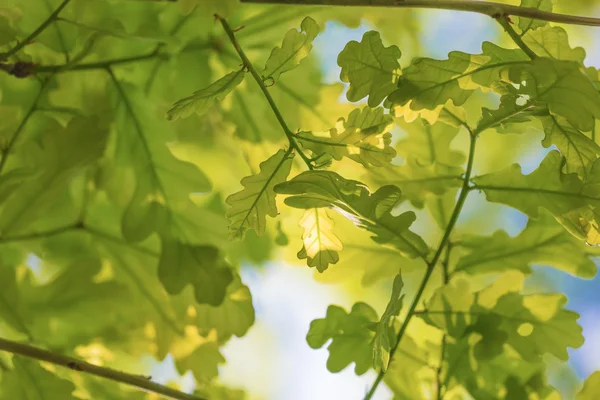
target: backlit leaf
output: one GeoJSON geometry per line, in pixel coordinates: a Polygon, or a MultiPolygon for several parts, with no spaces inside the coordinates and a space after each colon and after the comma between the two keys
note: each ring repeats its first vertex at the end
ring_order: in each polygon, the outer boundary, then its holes
{"type": "Polygon", "coordinates": [[[398,316],[401,310],[403,298],[402,292],[404,284],[400,273],[394,278],[391,297],[387,305],[385,310],[375,328],[375,337],[373,338],[374,364],[374,369],[380,369],[385,371],[388,367],[390,356],[390,352],[396,341],[396,337],[393,325],[393,318],[398,316]]]}
{"type": "MultiPolygon", "coordinates": [[[[534,8],[538,9],[542,11],[551,12],[552,10],[552,0],[521,0],[520,6],[528,8],[534,8]]],[[[544,26],[548,23],[542,20],[519,17],[518,27],[525,33],[533,29],[540,30],[535,28],[538,28],[544,26]]]]}
{"type": "Polygon", "coordinates": [[[333,231],[334,224],[332,220],[324,209],[315,208],[306,210],[299,224],[304,228],[304,232],[302,236],[303,242],[303,247],[298,253],[298,259],[307,259],[307,263],[309,267],[316,267],[319,272],[323,272],[331,264],[337,263],[339,259],[339,253],[343,248],[342,243],[333,231]]]}
{"type": "Polygon", "coordinates": [[[398,60],[402,54],[397,46],[384,47],[378,32],[370,31],[364,34],[361,42],[353,41],[348,42],[344,49],[338,56],[337,63],[342,69],[340,76],[341,81],[351,84],[346,96],[349,101],[356,102],[368,96],[368,103],[370,107],[377,107],[395,87],[396,72],[400,67],[398,60]]]}
{"type": "Polygon", "coordinates": [[[583,387],[579,393],[577,393],[576,400],[591,400],[596,398],[600,393],[600,372],[596,371],[589,376],[585,381],[583,387]]]}
{"type": "Polygon", "coordinates": [[[179,294],[187,284],[193,284],[195,291],[195,297],[198,302],[217,306],[221,304],[225,296],[227,287],[233,279],[232,271],[222,258],[217,248],[210,246],[196,246],[186,245],[173,240],[166,239],[162,240],[162,248],[158,270],[161,281],[169,294],[179,294]]]}
{"type": "Polygon", "coordinates": [[[189,117],[194,112],[201,115],[209,111],[217,102],[221,101],[235,89],[243,80],[246,72],[242,69],[228,74],[216,81],[208,87],[197,91],[191,96],[180,100],[174,104],[172,108],[167,113],[167,119],[172,120],[189,117]]]}
{"type": "Polygon", "coordinates": [[[19,399],[20,400],[45,400],[49,398],[63,399],[67,400],[72,399],[77,399],[72,394],[76,387],[70,382],[57,376],[41,367],[37,361],[19,357],[15,357],[13,361],[15,368],[4,376],[0,390],[0,399],[5,400],[19,399]]]}
{"type": "Polygon", "coordinates": [[[594,162],[600,153],[600,147],[593,141],[583,133],[572,125],[564,118],[552,115],[542,118],[542,122],[545,134],[542,144],[545,148],[555,145],[561,153],[566,159],[565,172],[577,172],[582,178],[587,176],[589,166],[594,162]]]}
{"type": "Polygon", "coordinates": [[[273,188],[278,184],[286,180],[291,168],[293,155],[283,150],[279,151],[261,164],[259,173],[254,175],[243,178],[241,182],[245,189],[227,197],[226,202],[230,207],[227,212],[230,223],[229,229],[231,238],[238,238],[243,236],[246,230],[252,229],[259,235],[264,234],[267,214],[272,217],[277,216],[277,210],[273,188]]]}
{"type": "MultiPolygon", "coordinates": [[[[582,47],[572,48],[569,45],[567,33],[563,28],[555,26],[544,26],[544,27],[529,31],[523,36],[523,40],[535,54],[541,57],[549,57],[561,60],[569,60],[576,61],[582,64],[585,57],[585,51],[582,47]]],[[[542,0],[549,2],[552,0],[542,0]]]]}
{"type": "Polygon", "coordinates": [[[301,174],[289,181],[279,185],[275,189],[276,193],[293,195],[285,199],[285,203],[292,207],[304,209],[319,208],[333,208],[351,220],[358,226],[373,234],[372,239],[376,242],[382,244],[390,244],[404,254],[412,258],[425,256],[428,251],[427,246],[421,237],[409,230],[410,226],[416,218],[415,214],[409,211],[396,216],[392,215],[391,211],[401,199],[401,193],[399,189],[393,186],[384,186],[374,193],[370,193],[367,187],[359,182],[344,179],[335,172],[327,171],[309,171],[301,174]]]}
{"type": "Polygon", "coordinates": [[[503,49],[489,42],[484,42],[482,46],[482,54],[473,55],[457,51],[450,52],[447,60],[438,60],[427,58],[418,58],[413,60],[410,66],[404,69],[398,83],[398,88],[387,97],[391,107],[403,106],[410,102],[410,109],[417,111],[425,109],[433,110],[442,105],[451,99],[456,107],[464,104],[474,90],[481,87],[488,88],[495,82],[502,80],[502,75],[515,65],[525,65],[529,63],[527,56],[520,50],[503,49]]]}
{"type": "Polygon", "coordinates": [[[308,55],[312,48],[312,42],[319,32],[319,26],[312,18],[307,17],[302,21],[300,32],[295,29],[288,31],[283,40],[281,47],[277,47],[273,49],[264,69],[262,73],[265,79],[273,79],[277,81],[280,75],[285,72],[297,67],[301,60],[308,55]]]}
{"type": "Polygon", "coordinates": [[[370,324],[377,321],[377,315],[371,307],[364,303],[356,303],[348,314],[343,308],[332,305],[328,307],[326,317],[322,319],[312,320],[306,339],[310,347],[316,349],[322,347],[331,339],[328,349],[330,354],[327,363],[327,369],[332,372],[338,372],[344,369],[353,362],[355,363],[355,374],[362,375],[372,366],[373,350],[371,343],[374,334],[366,327],[370,324]]]}
{"type": "Polygon", "coordinates": [[[461,258],[456,267],[456,271],[462,271],[473,274],[501,272],[511,269],[516,269],[524,273],[531,273],[531,265],[535,264],[548,265],[585,278],[592,278],[596,273],[596,266],[585,254],[583,244],[567,232],[550,217],[544,214],[539,220],[529,220],[526,228],[517,236],[513,238],[509,237],[504,231],[498,231],[488,237],[480,237],[466,238],[461,241],[461,245],[470,248],[471,252],[461,258]]]}
{"type": "Polygon", "coordinates": [[[521,85],[520,93],[528,95],[532,100],[546,103],[551,113],[562,116],[571,124],[578,129],[585,131],[592,131],[594,118],[600,118],[600,95],[590,80],[581,70],[581,66],[576,62],[539,57],[533,60],[528,65],[511,67],[510,78],[513,82],[521,85]]]}
{"type": "Polygon", "coordinates": [[[332,158],[338,161],[345,157],[349,158],[366,166],[380,166],[389,164],[396,154],[395,150],[390,146],[391,140],[391,134],[389,130],[393,124],[392,117],[383,113],[383,108],[375,108],[365,107],[361,110],[357,108],[351,112],[346,120],[340,119],[337,125],[328,132],[321,135],[316,135],[310,132],[301,132],[296,136],[298,141],[306,148],[311,150],[315,157],[317,163],[325,164],[332,158]]]}

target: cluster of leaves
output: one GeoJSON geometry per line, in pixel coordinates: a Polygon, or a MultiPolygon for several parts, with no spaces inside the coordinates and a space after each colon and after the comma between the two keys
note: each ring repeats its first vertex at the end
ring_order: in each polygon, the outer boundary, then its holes
{"type": "MultiPolygon", "coordinates": [[[[180,372],[192,370],[199,395],[215,399],[243,399],[245,394],[218,384],[218,366],[226,361],[219,350],[232,336],[243,337],[256,319],[250,292],[240,278],[239,267],[284,257],[289,262],[303,261],[331,280],[359,275],[365,286],[381,283],[392,288],[382,315],[364,301],[349,310],[330,305],[324,318],[312,322],[306,338],[313,349],[329,345],[328,369],[335,373],[354,363],[357,375],[375,369],[383,380],[398,399],[452,398],[498,399],[550,399],[559,395],[547,381],[546,355],[567,361],[568,350],[584,343],[577,313],[565,309],[563,294],[524,294],[524,280],[534,264],[544,264],[586,279],[595,276],[594,253],[584,243],[600,245],[600,162],[594,127],[600,115],[599,70],[584,66],[585,51],[570,47],[565,29],[521,17],[516,49],[484,41],[480,55],[454,51],[446,59],[414,58],[402,68],[400,48],[385,45],[379,32],[367,31],[360,41],[350,41],[336,58],[350,104],[338,103],[343,85],[324,85],[311,50],[325,21],[335,19],[351,26],[359,22],[361,13],[324,8],[299,21],[301,8],[241,7],[234,1],[164,3],[118,3],[77,0],[37,4],[37,0],[16,0],[0,12],[0,66],[9,73],[0,75],[0,329],[3,338],[31,343],[53,351],[88,357],[91,351],[104,364],[119,354],[150,354],[159,360],[171,353],[180,372]],[[543,131],[542,147],[553,147],[535,171],[524,176],[518,163],[475,176],[473,166],[485,167],[474,144],[490,131],[501,137],[543,131]],[[502,231],[476,236],[454,228],[468,193],[483,192],[487,201],[513,207],[530,217],[526,228],[515,238],[502,231]],[[418,214],[432,221],[431,234],[419,234],[413,225],[418,214]],[[469,140],[468,156],[452,147],[459,134],[469,140]],[[51,15],[33,43],[21,42],[51,15]],[[425,275],[413,288],[404,282],[425,275]],[[431,278],[439,268],[442,282],[431,278]],[[28,78],[19,80],[25,65],[28,78]],[[283,25],[300,25],[286,32],[283,25]]],[[[0,364],[3,371],[0,398],[39,399],[33,389],[61,398],[145,398],[145,394],[56,370],[17,356],[0,364]]],[[[577,396],[581,400],[598,397],[600,377],[594,373],[577,396]]],[[[386,20],[398,32],[398,19],[383,12],[367,15],[386,32],[386,20]]],[[[551,1],[523,1],[522,6],[551,10],[551,1]]],[[[505,29],[517,29],[502,19],[505,29]]]]}

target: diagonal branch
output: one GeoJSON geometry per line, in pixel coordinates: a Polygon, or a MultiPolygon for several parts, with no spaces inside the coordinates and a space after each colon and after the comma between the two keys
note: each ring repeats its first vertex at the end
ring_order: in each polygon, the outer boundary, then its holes
{"type": "Polygon", "coordinates": [[[33,32],[29,36],[19,43],[13,48],[4,54],[0,54],[0,60],[6,59],[15,54],[19,51],[34,39],[46,29],[51,23],[55,21],[60,13],[66,6],[71,0],[64,0],[47,19],[33,32]]]}
{"type": "Polygon", "coordinates": [[[139,375],[130,374],[109,368],[95,365],[82,360],[49,351],[28,345],[0,338],[0,350],[60,366],[76,371],[100,377],[139,388],[143,390],[155,393],[171,399],[180,400],[207,400],[196,396],[187,394],[151,381],[146,377],[139,375]]]}
{"type": "Polygon", "coordinates": [[[509,35],[518,47],[532,60],[537,58],[537,55],[533,51],[523,40],[521,36],[515,30],[511,25],[512,22],[510,20],[506,15],[502,15],[497,18],[496,19],[503,28],[509,35]]]}
{"type": "Polygon", "coordinates": [[[305,5],[337,6],[374,7],[405,8],[418,8],[461,11],[483,14],[493,18],[510,15],[558,23],[591,26],[600,26],[600,18],[586,17],[554,13],[531,8],[522,7],[495,2],[467,0],[239,0],[243,3],[268,4],[305,5]]]}
{"type": "Polygon", "coordinates": [[[236,39],[233,31],[225,19],[224,19],[216,15],[215,16],[221,23],[226,33],[245,66],[254,78],[262,91],[284,132],[290,143],[290,147],[296,150],[307,166],[311,170],[314,168],[309,158],[304,153],[298,144],[292,132],[287,125],[275,102],[264,83],[264,82],[240,46],[236,39]]]}
{"type": "MultiPolygon", "coordinates": [[[[391,362],[410,321],[415,314],[416,308],[421,298],[430,279],[434,269],[440,259],[445,248],[448,245],[452,231],[457,222],[470,189],[469,185],[473,169],[473,165],[475,153],[476,136],[473,131],[469,129],[470,146],[466,172],[463,180],[463,184],[452,214],[441,241],[432,259],[428,264],[427,269],[415,296],[413,299],[409,309],[396,338],[396,342],[390,351],[390,362],[391,362]]],[[[371,400],[377,388],[383,379],[385,371],[381,370],[377,376],[371,388],[363,400],[371,400]]]]}

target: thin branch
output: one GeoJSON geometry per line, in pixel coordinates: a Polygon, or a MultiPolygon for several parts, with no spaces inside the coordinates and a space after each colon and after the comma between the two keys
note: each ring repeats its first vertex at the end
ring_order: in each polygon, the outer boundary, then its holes
{"type": "Polygon", "coordinates": [[[56,236],[61,234],[83,228],[83,226],[80,222],[75,223],[52,229],[45,231],[31,233],[25,234],[6,237],[0,237],[0,244],[19,241],[26,241],[42,239],[47,238],[52,236],[56,236]]]}
{"type": "Polygon", "coordinates": [[[98,62],[87,63],[72,65],[67,64],[63,65],[36,66],[32,69],[34,73],[46,72],[59,73],[70,71],[76,71],[100,69],[105,69],[117,65],[148,60],[152,59],[158,56],[158,50],[154,50],[150,53],[134,56],[106,60],[98,62]]]}
{"type": "MultiPolygon", "coordinates": [[[[144,87],[144,93],[147,95],[150,91],[163,60],[162,58],[158,58],[155,62],[150,73],[147,81],[144,87]]],[[[186,21],[191,17],[196,10],[196,5],[193,10],[178,21],[169,32],[170,36],[176,35],[180,29],[184,26],[186,21]]],[[[156,47],[154,51],[158,53],[165,45],[165,43],[159,43],[156,47]]]]}
{"type": "Polygon", "coordinates": [[[64,0],[49,17],[33,32],[25,39],[19,43],[13,48],[4,54],[0,55],[0,60],[8,59],[11,56],[15,54],[19,51],[34,39],[46,29],[51,23],[55,21],[59,14],[70,1],[71,0],[64,0]]]}
{"type": "Polygon", "coordinates": [[[92,235],[110,242],[129,248],[143,254],[156,258],[159,258],[160,254],[152,250],[128,242],[123,239],[104,232],[97,229],[86,225],[84,231],[92,235]]]}
{"type": "Polygon", "coordinates": [[[504,16],[501,16],[496,19],[498,22],[504,29],[509,35],[518,47],[526,53],[529,58],[533,60],[538,57],[533,50],[527,46],[522,39],[521,35],[518,34],[514,29],[511,24],[512,23],[508,17],[504,16]]]}
{"type": "MultiPolygon", "coordinates": [[[[437,400],[442,400],[443,394],[444,385],[441,380],[445,357],[447,337],[445,331],[442,335],[440,350],[440,356],[439,365],[437,369],[436,377],[437,387],[437,400]]],[[[452,248],[452,244],[448,243],[445,256],[442,262],[442,280],[444,285],[447,285],[449,281],[449,269],[450,257],[452,248]]]]}
{"type": "Polygon", "coordinates": [[[127,373],[105,367],[98,366],[79,359],[67,356],[24,344],[0,338],[0,350],[60,366],[79,372],[85,373],[139,388],[143,390],[155,393],[171,399],[180,400],[207,400],[196,396],[184,393],[174,389],[152,382],[147,377],[127,373]]]}
{"type": "MultiPolygon", "coordinates": [[[[402,325],[397,335],[396,342],[390,351],[390,363],[410,322],[414,315],[417,306],[431,277],[433,271],[450,239],[450,235],[457,221],[469,192],[469,185],[472,172],[475,153],[476,135],[470,133],[470,146],[466,172],[463,180],[463,184],[458,198],[449,222],[437,250],[428,266],[424,276],[415,296],[412,302],[402,325]]],[[[383,379],[385,371],[381,370],[375,380],[370,390],[363,400],[371,400],[377,388],[383,379]]]]}
{"type": "Polygon", "coordinates": [[[40,89],[31,106],[27,112],[8,143],[6,148],[2,149],[2,158],[0,161],[0,176],[3,171],[9,156],[12,151],[14,146],[28,121],[36,110],[36,108],[44,92],[47,85],[48,81],[43,81],[40,89]]]}
{"type": "Polygon", "coordinates": [[[304,5],[338,6],[373,7],[406,8],[417,8],[462,11],[482,14],[494,18],[501,16],[510,15],[551,22],[577,25],[596,26],[600,26],[600,18],[586,17],[555,13],[544,11],[534,8],[528,8],[494,2],[466,0],[239,0],[243,3],[268,4],[304,5]]]}
{"type": "Polygon", "coordinates": [[[293,134],[287,125],[275,102],[264,83],[262,78],[258,73],[240,46],[236,39],[233,31],[225,19],[217,16],[218,19],[221,23],[226,33],[241,59],[244,65],[252,75],[263,93],[289,141],[291,148],[295,149],[310,170],[314,168],[309,158],[307,157],[299,146],[293,134]]]}

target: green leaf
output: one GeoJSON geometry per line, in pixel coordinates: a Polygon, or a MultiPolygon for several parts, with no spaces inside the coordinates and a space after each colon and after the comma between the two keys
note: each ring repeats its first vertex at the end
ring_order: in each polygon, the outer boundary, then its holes
{"type": "Polygon", "coordinates": [[[566,302],[566,296],[559,294],[523,295],[516,292],[522,290],[523,278],[515,280],[509,274],[476,294],[471,294],[465,280],[455,285],[451,284],[439,289],[428,304],[423,319],[428,323],[441,329],[458,340],[466,334],[477,333],[481,338],[474,347],[474,356],[480,360],[490,360],[502,354],[504,344],[508,345],[529,362],[538,362],[544,354],[549,353],[564,361],[568,359],[567,347],[577,348],[583,344],[582,328],[577,324],[578,314],[562,308],[566,302]]]}
{"type": "Polygon", "coordinates": [[[198,246],[186,245],[175,240],[163,239],[158,271],[160,279],[168,293],[172,295],[180,293],[188,283],[193,285],[196,300],[201,304],[205,303],[215,306],[220,305],[224,300],[227,288],[234,278],[231,269],[222,258],[218,249],[212,246],[198,246]]]}
{"type": "Polygon", "coordinates": [[[469,326],[473,323],[474,319],[469,313],[475,301],[475,296],[470,291],[468,283],[463,280],[459,280],[450,284],[440,287],[426,304],[426,309],[435,311],[436,312],[426,313],[420,317],[429,324],[437,327],[453,337],[461,337],[469,326]]]}
{"type": "Polygon", "coordinates": [[[303,243],[303,247],[298,253],[298,259],[307,259],[307,263],[309,267],[316,267],[319,272],[322,272],[328,268],[329,264],[336,264],[339,260],[339,253],[343,248],[342,243],[333,231],[334,223],[332,219],[327,214],[326,210],[316,208],[314,209],[307,209],[300,221],[300,226],[304,228],[304,232],[302,235],[303,243]]]}
{"type": "Polygon", "coordinates": [[[246,177],[241,180],[244,189],[227,197],[226,202],[231,206],[226,213],[230,222],[229,229],[231,238],[241,238],[247,229],[252,229],[259,235],[264,235],[266,224],[266,216],[276,217],[278,212],[275,201],[275,192],[273,188],[278,184],[286,180],[291,170],[293,155],[284,150],[280,150],[275,154],[260,164],[260,173],[246,177]]]}
{"type": "Polygon", "coordinates": [[[227,286],[227,293],[223,302],[217,307],[206,304],[195,305],[196,315],[193,322],[203,334],[209,334],[211,330],[216,330],[220,342],[225,342],[233,335],[240,337],[244,336],[255,321],[255,314],[250,291],[247,286],[243,285],[238,275],[234,275],[234,281],[227,286]]]}
{"type": "Polygon", "coordinates": [[[580,177],[587,177],[589,167],[597,158],[600,153],[600,146],[571,124],[564,118],[551,115],[550,116],[541,118],[545,134],[542,145],[547,148],[555,145],[565,158],[566,162],[564,169],[567,173],[573,172],[578,173],[580,177]]]}
{"type": "Polygon", "coordinates": [[[208,387],[209,388],[204,388],[198,391],[197,395],[208,399],[215,400],[247,400],[248,398],[247,394],[242,390],[234,389],[224,386],[213,384],[208,387]]]}
{"type": "Polygon", "coordinates": [[[596,371],[587,377],[584,383],[584,385],[580,392],[577,393],[575,400],[595,400],[600,393],[600,372],[596,371]]]}
{"type": "Polygon", "coordinates": [[[0,47],[8,44],[12,41],[17,37],[17,32],[10,26],[9,21],[10,20],[0,14],[0,47]]]}
{"type": "Polygon", "coordinates": [[[427,198],[434,198],[431,195],[441,196],[453,188],[460,187],[462,181],[460,177],[462,170],[461,168],[443,166],[439,164],[425,166],[421,166],[414,163],[398,166],[392,165],[370,171],[368,177],[379,185],[389,184],[394,185],[400,188],[404,197],[410,201],[415,207],[422,208],[427,198]]]}
{"type": "Polygon", "coordinates": [[[409,162],[423,166],[434,164],[450,167],[462,166],[466,159],[463,153],[452,149],[451,143],[455,139],[459,132],[459,128],[440,122],[431,124],[422,119],[418,122],[414,122],[410,124],[401,123],[401,127],[405,128],[408,134],[405,138],[399,140],[396,146],[399,155],[403,157],[409,162]]]}
{"type": "Polygon", "coordinates": [[[430,386],[421,384],[422,382],[433,383],[434,379],[434,371],[428,363],[430,355],[427,351],[423,349],[409,336],[405,335],[402,339],[391,362],[383,378],[385,383],[394,394],[394,400],[420,400],[427,399],[430,386]]]}
{"type": "MultiPolygon", "coordinates": [[[[99,118],[76,117],[70,121],[66,129],[49,123],[40,140],[40,144],[29,142],[26,148],[34,160],[34,166],[10,171],[22,180],[18,187],[12,187],[11,179],[0,181],[0,184],[10,186],[7,198],[2,205],[0,216],[0,231],[3,236],[20,233],[29,229],[32,224],[42,218],[49,218],[53,215],[47,215],[52,208],[61,205],[68,193],[68,188],[72,180],[100,158],[103,154],[106,146],[109,130],[107,125],[99,118]],[[30,172],[26,179],[21,173],[30,172]]],[[[76,218],[67,202],[64,217],[76,218]]]]}
{"type": "Polygon", "coordinates": [[[502,80],[502,75],[515,65],[525,65],[529,63],[529,59],[521,50],[501,48],[489,42],[483,42],[482,47],[482,54],[473,55],[457,51],[449,52],[447,60],[438,60],[427,58],[418,58],[413,60],[410,66],[403,70],[403,73],[398,82],[398,88],[387,97],[391,108],[408,105],[411,110],[418,111],[425,109],[432,110],[444,105],[450,98],[457,107],[464,104],[474,90],[481,87],[488,88],[495,82],[502,80]]]}
{"type": "Polygon", "coordinates": [[[37,361],[32,360],[15,356],[13,359],[15,369],[3,376],[2,385],[0,391],[0,399],[5,400],[46,400],[50,398],[62,399],[66,400],[73,399],[77,399],[72,394],[76,387],[70,382],[60,378],[48,371],[42,368],[37,361]]]}
{"type": "Polygon", "coordinates": [[[207,342],[201,344],[195,348],[193,352],[186,357],[177,361],[177,366],[180,373],[184,373],[189,370],[191,370],[197,382],[209,382],[218,376],[218,367],[226,361],[224,357],[219,350],[219,345],[215,342],[207,342]]]}
{"type": "Polygon", "coordinates": [[[537,220],[530,219],[524,230],[517,237],[511,238],[503,231],[498,231],[488,237],[473,237],[461,239],[461,245],[468,248],[472,251],[461,258],[456,267],[455,271],[463,271],[470,274],[493,273],[501,272],[511,269],[515,269],[528,274],[532,272],[530,266],[534,264],[548,265],[583,278],[591,278],[595,276],[597,269],[594,262],[587,257],[581,243],[561,227],[554,219],[544,214],[537,220]]]}
{"type": "Polygon", "coordinates": [[[533,361],[547,353],[552,354],[562,361],[568,361],[567,347],[578,348],[583,344],[582,328],[577,324],[578,314],[574,312],[562,309],[567,300],[563,294],[549,294],[525,296],[515,293],[509,293],[499,299],[495,307],[491,310],[501,321],[499,329],[507,333],[508,337],[507,343],[517,351],[526,360],[533,361]]]}
{"type": "Polygon", "coordinates": [[[580,239],[594,244],[597,239],[596,230],[597,223],[594,213],[594,209],[600,206],[600,194],[597,189],[598,181],[600,177],[600,162],[595,162],[591,167],[588,178],[585,182],[580,180],[576,174],[566,174],[562,173],[565,160],[558,151],[551,151],[545,158],[537,169],[528,175],[522,175],[518,164],[514,164],[510,167],[501,171],[474,178],[476,188],[485,191],[487,201],[502,203],[517,209],[534,219],[539,217],[539,208],[546,208],[567,230],[580,239]]]}
{"type": "Polygon", "coordinates": [[[337,63],[342,68],[340,76],[341,81],[349,83],[350,87],[347,93],[347,99],[352,102],[356,102],[368,96],[368,106],[373,107],[378,106],[390,92],[394,91],[395,85],[396,72],[400,67],[398,60],[402,54],[397,46],[384,47],[378,32],[370,30],[363,35],[361,42],[353,41],[348,42],[343,50],[338,56],[337,63]]]}
{"type": "Polygon", "coordinates": [[[510,78],[513,83],[521,85],[519,92],[527,95],[533,100],[546,103],[551,113],[562,116],[576,128],[585,131],[592,131],[595,118],[600,118],[600,95],[589,78],[582,72],[581,67],[577,62],[558,60],[540,57],[533,60],[526,66],[512,66],[510,73],[510,78]]]}
{"type": "Polygon", "coordinates": [[[496,109],[482,108],[482,117],[475,129],[476,132],[482,132],[487,129],[491,128],[495,128],[498,133],[519,133],[520,127],[530,127],[524,123],[532,120],[532,115],[535,110],[535,105],[527,102],[517,94],[511,92],[507,94],[502,95],[500,99],[500,106],[496,109]],[[526,104],[518,104],[522,101],[526,104]]]}
{"type": "MultiPolygon", "coordinates": [[[[534,53],[541,57],[548,57],[560,60],[571,60],[583,64],[585,57],[585,51],[582,47],[572,48],[569,46],[568,37],[566,32],[563,28],[555,26],[544,26],[544,27],[529,31],[523,36],[523,40],[534,53]]],[[[550,0],[543,0],[549,2],[550,0]]]]}
{"type": "MultiPolygon", "coordinates": [[[[547,25],[547,22],[542,20],[519,17],[518,25],[523,33],[530,32],[531,29],[540,30],[535,28],[538,28],[547,25]]],[[[552,0],[521,0],[520,7],[533,8],[548,12],[552,12],[552,0]]]]}
{"type": "Polygon", "coordinates": [[[314,349],[321,348],[331,339],[328,349],[330,354],[327,363],[328,370],[332,372],[339,372],[345,368],[353,362],[355,363],[355,371],[356,375],[363,375],[373,364],[373,349],[371,343],[374,334],[366,327],[370,324],[377,321],[377,315],[371,307],[364,303],[356,303],[348,314],[343,308],[331,305],[327,308],[326,318],[313,320],[306,338],[310,347],[314,349]]]}
{"type": "Polygon", "coordinates": [[[277,47],[273,49],[266,64],[262,74],[265,79],[274,79],[276,82],[281,74],[297,67],[303,58],[305,58],[312,49],[312,42],[319,32],[319,26],[312,18],[307,17],[302,21],[300,32],[295,29],[288,31],[283,40],[281,47],[277,47]]]}
{"type": "Polygon", "coordinates": [[[209,86],[203,89],[196,91],[193,95],[180,100],[175,103],[172,108],[168,111],[166,116],[168,120],[175,120],[179,118],[187,118],[195,112],[199,115],[202,115],[209,111],[214,105],[221,101],[235,89],[243,80],[246,72],[242,69],[235,72],[231,72],[213,83],[209,86]]]}
{"type": "Polygon", "coordinates": [[[377,169],[373,169],[368,172],[368,178],[381,185],[387,185],[391,184],[399,187],[406,198],[414,205],[419,208],[423,208],[425,201],[431,194],[442,195],[454,187],[459,187],[462,181],[460,177],[463,171],[462,165],[465,160],[463,153],[451,149],[451,143],[459,132],[458,128],[439,122],[432,125],[421,119],[412,123],[400,123],[401,127],[405,129],[407,133],[406,137],[398,141],[396,147],[398,154],[406,160],[403,166],[390,165],[377,169]]]}
{"type": "Polygon", "coordinates": [[[401,295],[404,284],[400,272],[394,279],[391,297],[387,305],[385,310],[376,326],[375,335],[373,339],[373,348],[374,368],[385,371],[388,367],[390,356],[390,352],[397,340],[393,326],[393,318],[398,316],[402,307],[403,295],[401,295]]]}
{"type": "Polygon", "coordinates": [[[304,209],[319,208],[333,208],[350,219],[358,226],[375,235],[371,237],[376,243],[392,245],[403,254],[412,258],[425,256],[429,250],[422,238],[408,229],[417,217],[413,212],[405,212],[397,216],[392,215],[391,211],[401,200],[401,193],[399,189],[393,186],[384,186],[374,193],[370,193],[369,189],[363,184],[359,182],[345,179],[334,172],[317,170],[304,172],[289,181],[276,186],[275,191],[281,194],[293,195],[286,198],[285,203],[291,207],[304,209]]]}
{"type": "Polygon", "coordinates": [[[297,140],[306,148],[311,150],[318,163],[325,164],[332,158],[338,161],[345,157],[350,158],[366,167],[388,165],[397,154],[391,146],[391,135],[389,131],[394,123],[391,116],[385,114],[382,107],[375,108],[365,107],[361,110],[357,108],[351,112],[346,121],[342,118],[338,121],[338,125],[322,135],[316,135],[310,132],[301,132],[296,135],[297,140]]]}
{"type": "Polygon", "coordinates": [[[190,199],[191,193],[205,193],[211,190],[211,185],[207,177],[196,165],[178,158],[173,155],[169,145],[169,124],[155,114],[141,91],[134,88],[127,90],[123,84],[115,80],[121,105],[117,119],[115,151],[112,162],[120,168],[115,168],[108,179],[119,179],[118,174],[125,167],[134,173],[135,180],[133,185],[131,180],[118,183],[126,187],[133,187],[133,194],[126,200],[128,204],[124,211],[121,226],[123,235],[128,241],[135,242],[146,239],[154,232],[178,239],[187,243],[214,244],[221,243],[222,239],[217,235],[219,226],[214,226],[214,218],[200,219],[208,217],[190,199]],[[202,218],[193,218],[193,222],[200,221],[202,229],[196,229],[190,232],[190,215],[195,216],[200,213],[202,218]]]}
{"type": "Polygon", "coordinates": [[[0,265],[0,274],[3,284],[7,285],[0,296],[0,317],[17,331],[31,339],[43,340],[47,345],[57,348],[73,348],[80,344],[85,344],[94,338],[113,331],[116,325],[125,318],[129,318],[132,308],[124,306],[130,299],[125,287],[114,281],[95,282],[95,280],[101,270],[99,260],[87,259],[73,260],[49,282],[37,285],[28,271],[17,275],[15,265],[0,265]],[[103,315],[97,317],[101,309],[103,315]],[[79,324],[72,324],[75,319],[79,324]]]}

